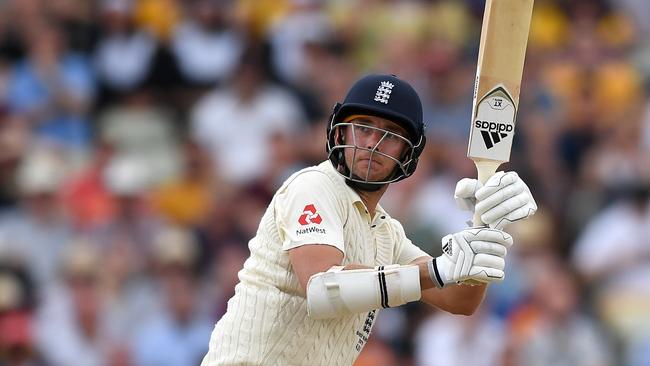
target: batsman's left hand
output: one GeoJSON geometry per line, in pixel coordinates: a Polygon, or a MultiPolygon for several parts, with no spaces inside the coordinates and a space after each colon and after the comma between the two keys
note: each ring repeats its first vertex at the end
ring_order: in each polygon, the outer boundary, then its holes
{"type": "Polygon", "coordinates": [[[457,183],[454,196],[458,205],[461,209],[468,210],[480,215],[481,221],[493,228],[502,229],[512,222],[532,216],[537,211],[537,205],[528,187],[515,172],[504,172],[500,171],[491,176],[484,185],[475,179],[464,178],[457,183]]]}

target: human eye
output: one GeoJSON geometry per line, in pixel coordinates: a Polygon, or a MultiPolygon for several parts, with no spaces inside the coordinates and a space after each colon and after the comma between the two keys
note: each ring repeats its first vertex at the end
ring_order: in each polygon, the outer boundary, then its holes
{"type": "Polygon", "coordinates": [[[356,128],[359,133],[366,135],[371,133],[372,132],[372,128],[368,126],[364,125],[356,125],[356,128]]]}
{"type": "Polygon", "coordinates": [[[394,132],[388,132],[386,138],[388,140],[395,142],[399,141],[403,141],[403,139],[398,133],[394,132]]]}

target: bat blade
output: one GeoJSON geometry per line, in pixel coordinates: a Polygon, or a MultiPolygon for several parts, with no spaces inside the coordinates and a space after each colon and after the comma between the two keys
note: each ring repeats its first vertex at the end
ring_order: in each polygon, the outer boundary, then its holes
{"type": "MultiPolygon", "coordinates": [[[[495,172],[499,165],[509,161],[511,148],[514,136],[520,88],[529,31],[532,16],[533,0],[487,0],[483,19],[472,110],[472,115],[467,156],[475,162],[478,172],[478,178],[483,184],[495,172]]],[[[474,217],[474,225],[482,225],[480,218],[474,217]]]]}

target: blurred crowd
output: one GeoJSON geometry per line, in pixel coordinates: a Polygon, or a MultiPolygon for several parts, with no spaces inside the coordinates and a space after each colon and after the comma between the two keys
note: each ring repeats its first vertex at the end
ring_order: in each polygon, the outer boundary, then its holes
{"type": "MultiPolygon", "coordinates": [[[[410,238],[432,255],[438,255],[440,236],[464,227],[470,215],[455,208],[453,189],[458,178],[476,176],[466,152],[473,85],[484,0],[8,0],[0,2],[0,365],[104,366],[196,366],[206,351],[212,327],[224,312],[260,218],[276,188],[294,171],[325,160],[325,124],[331,109],[357,77],[370,72],[391,72],[413,83],[423,100],[429,141],[415,176],[392,186],[381,204],[403,223],[410,238]]],[[[516,170],[528,183],[541,208],[533,219],[509,227],[516,244],[509,257],[506,281],[492,286],[480,313],[467,317],[448,315],[418,304],[383,311],[356,366],[429,365],[650,365],[650,2],[643,0],[536,0],[511,161],[501,169],[516,170]]]]}

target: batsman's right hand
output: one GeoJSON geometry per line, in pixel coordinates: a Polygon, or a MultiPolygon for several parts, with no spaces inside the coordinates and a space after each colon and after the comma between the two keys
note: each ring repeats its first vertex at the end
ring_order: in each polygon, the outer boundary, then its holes
{"type": "Polygon", "coordinates": [[[432,279],[437,286],[441,288],[450,283],[458,283],[470,280],[486,283],[504,280],[505,257],[508,250],[513,244],[513,238],[507,233],[498,229],[482,228],[470,228],[445,236],[442,240],[442,246],[443,254],[433,259],[429,269],[433,269],[432,279]]]}

